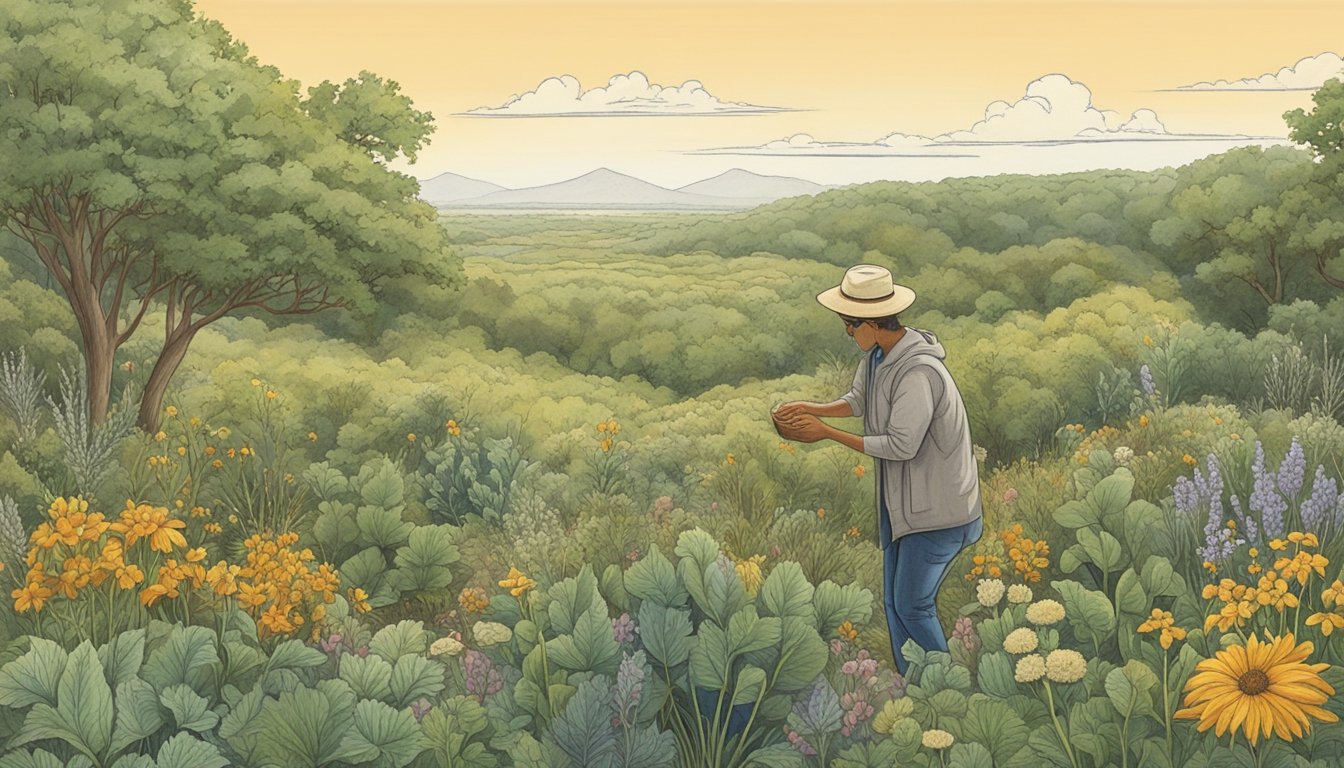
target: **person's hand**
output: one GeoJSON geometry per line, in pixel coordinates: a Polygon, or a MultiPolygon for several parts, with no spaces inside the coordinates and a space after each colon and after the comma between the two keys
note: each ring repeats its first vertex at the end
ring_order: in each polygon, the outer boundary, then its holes
{"type": "Polygon", "coordinates": [[[788,421],[800,416],[808,414],[812,414],[812,403],[801,401],[793,401],[781,405],[775,410],[775,414],[780,421],[788,421]]]}
{"type": "Polygon", "coordinates": [[[784,430],[790,439],[805,443],[814,443],[826,438],[826,426],[820,419],[810,414],[803,414],[794,417],[783,423],[784,430]]]}

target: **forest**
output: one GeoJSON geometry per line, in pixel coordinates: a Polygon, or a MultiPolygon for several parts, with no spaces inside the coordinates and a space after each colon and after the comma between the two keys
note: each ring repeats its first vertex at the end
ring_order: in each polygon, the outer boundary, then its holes
{"type": "Polygon", "coordinates": [[[861,184],[730,214],[439,216],[386,161],[416,154],[434,127],[393,84],[371,73],[302,91],[181,1],[126,3],[117,13],[24,0],[0,8],[0,157],[0,564],[0,768],[63,766],[892,766],[1336,766],[1344,752],[1344,646],[1333,632],[1344,627],[1344,360],[1331,337],[1344,323],[1344,160],[1338,128],[1344,84],[1331,80],[1285,120],[1296,147],[1239,148],[1173,169],[861,184]],[[883,619],[872,460],[841,446],[781,441],[768,413],[785,400],[832,400],[847,389],[860,353],[816,296],[857,262],[884,265],[919,294],[903,322],[938,334],[966,405],[984,494],[985,536],[956,563],[938,605],[950,653],[905,646],[909,674],[897,675],[883,619]]]}

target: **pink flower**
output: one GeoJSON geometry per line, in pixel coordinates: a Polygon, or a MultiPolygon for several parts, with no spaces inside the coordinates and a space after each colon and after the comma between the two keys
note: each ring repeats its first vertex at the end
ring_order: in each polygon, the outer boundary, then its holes
{"type": "Polygon", "coordinates": [[[1016,501],[1019,495],[1018,491],[1014,488],[1011,487],[1005,491],[1003,495],[1003,499],[1005,503],[1011,504],[1016,501]]]}
{"type": "Polygon", "coordinates": [[[830,647],[833,654],[841,654],[843,651],[843,645],[841,641],[837,639],[833,639],[830,643],[830,647]]]}
{"type": "Polygon", "coordinates": [[[864,659],[858,662],[859,674],[862,678],[867,679],[871,678],[877,673],[877,661],[874,659],[864,659]]]}
{"type": "Polygon", "coordinates": [[[858,670],[858,662],[854,660],[849,660],[844,663],[841,670],[843,674],[852,676],[856,674],[858,670]]]}

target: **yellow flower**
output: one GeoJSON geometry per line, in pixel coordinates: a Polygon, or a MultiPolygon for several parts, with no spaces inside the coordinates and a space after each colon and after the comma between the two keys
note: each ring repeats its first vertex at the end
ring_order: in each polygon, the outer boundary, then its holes
{"type": "Polygon", "coordinates": [[[319,438],[316,432],[310,431],[308,434],[308,438],[310,442],[314,442],[319,438]]]}
{"type": "Polygon", "coordinates": [[[1141,415],[1139,421],[1141,427],[1145,427],[1149,426],[1150,421],[1147,415],[1141,415]]]}
{"type": "Polygon", "coordinates": [[[165,414],[171,418],[176,417],[178,413],[178,409],[174,406],[170,405],[165,408],[165,414]]]}
{"type": "Polygon", "coordinates": [[[1183,457],[1183,462],[1190,466],[1194,466],[1197,464],[1197,460],[1189,454],[1185,454],[1183,457]]]}
{"type": "Polygon", "coordinates": [[[203,527],[206,532],[216,534],[222,532],[222,526],[216,522],[207,522],[203,527]]]}
{"type": "Polygon", "coordinates": [[[445,426],[451,436],[460,436],[461,432],[460,426],[456,420],[451,419],[446,422],[445,426]]]}
{"type": "Polygon", "coordinates": [[[250,382],[253,387],[260,387],[262,382],[257,378],[252,378],[250,382]]]}
{"type": "Polygon", "coordinates": [[[1322,722],[1338,722],[1338,717],[1322,707],[1336,691],[1320,677],[1329,664],[1304,664],[1314,648],[1310,641],[1296,644],[1292,633],[1263,642],[1251,634],[1245,646],[1233,645],[1198,663],[1195,674],[1185,686],[1185,708],[1174,713],[1178,719],[1198,719],[1197,731],[1204,732],[1213,727],[1217,737],[1240,730],[1253,747],[1260,738],[1273,736],[1286,741],[1301,737],[1310,732],[1313,718],[1322,722]]]}
{"type": "Polygon", "coordinates": [[[764,579],[761,567],[765,559],[764,555],[753,555],[745,560],[736,562],[735,568],[748,594],[754,596],[762,583],[764,579]]]}
{"type": "Polygon", "coordinates": [[[607,422],[601,422],[596,425],[596,431],[601,434],[602,433],[606,433],[608,428],[607,422]]]}
{"type": "Polygon", "coordinates": [[[866,472],[866,468],[862,464],[857,465],[853,468],[853,472],[857,479],[861,479],[865,476],[866,472]]]}
{"type": "Polygon", "coordinates": [[[730,466],[735,464],[735,458],[733,453],[728,453],[725,460],[725,464],[730,465],[730,466]]]}
{"type": "Polygon", "coordinates": [[[824,520],[826,516],[827,512],[825,508],[819,508],[817,511],[817,517],[824,520]]]}
{"type": "Polygon", "coordinates": [[[12,591],[11,596],[15,599],[14,608],[16,612],[23,613],[31,609],[35,612],[40,612],[44,605],[46,600],[54,596],[54,592],[40,582],[31,582],[12,591]]]}
{"type": "Polygon", "coordinates": [[[186,447],[180,446],[176,449],[179,456],[184,456],[188,453],[186,447]]]}
{"type": "Polygon", "coordinates": [[[273,400],[279,395],[276,391],[272,389],[268,389],[265,394],[266,398],[269,400],[273,400]]]}
{"type": "Polygon", "coordinates": [[[1150,335],[1145,334],[1143,338],[1143,342],[1145,346],[1150,347],[1150,348],[1154,346],[1154,342],[1150,335]]]}
{"type": "Polygon", "coordinates": [[[1238,441],[1242,438],[1241,437],[1238,433],[1232,433],[1229,438],[1233,440],[1234,441],[1238,441]]]}
{"type": "Polygon", "coordinates": [[[857,527],[850,527],[847,532],[847,536],[851,538],[858,538],[861,534],[861,530],[857,527]]]}
{"type": "Polygon", "coordinates": [[[161,442],[165,440],[167,436],[164,431],[159,431],[155,434],[154,438],[156,442],[161,442]]]}
{"type": "Polygon", "coordinates": [[[192,416],[189,421],[191,427],[196,428],[201,426],[202,422],[200,417],[192,416]]]}
{"type": "Polygon", "coordinates": [[[601,447],[602,452],[610,452],[610,451],[614,442],[609,438],[602,440],[601,447]]]}
{"type": "Polygon", "coordinates": [[[844,640],[851,641],[855,640],[857,636],[857,629],[853,626],[851,622],[847,620],[837,627],[837,635],[844,640]]]}
{"type": "Polygon", "coordinates": [[[415,433],[407,433],[407,441],[410,443],[415,443],[417,439],[415,433]]]}
{"type": "Polygon", "coordinates": [[[347,596],[353,609],[359,613],[366,613],[370,611],[371,607],[368,601],[369,597],[363,589],[358,587],[347,589],[347,596]]]}
{"type": "Polygon", "coordinates": [[[1159,643],[1164,650],[1169,650],[1174,640],[1185,640],[1187,634],[1186,630],[1175,625],[1173,615],[1169,612],[1154,608],[1150,617],[1137,628],[1138,633],[1149,633],[1155,631],[1160,631],[1159,643]]]}
{"type": "Polygon", "coordinates": [[[1308,617],[1306,621],[1306,626],[1320,626],[1320,631],[1324,637],[1330,637],[1335,629],[1344,629],[1344,617],[1337,612],[1319,612],[1308,617]]]}
{"type": "Polygon", "coordinates": [[[219,459],[216,459],[211,462],[211,466],[216,469],[221,469],[223,466],[223,461],[219,459]]]}
{"type": "Polygon", "coordinates": [[[510,589],[510,594],[516,598],[520,597],[527,591],[537,586],[535,581],[527,577],[515,567],[511,566],[508,575],[504,580],[500,580],[497,584],[501,587],[510,589]]]}

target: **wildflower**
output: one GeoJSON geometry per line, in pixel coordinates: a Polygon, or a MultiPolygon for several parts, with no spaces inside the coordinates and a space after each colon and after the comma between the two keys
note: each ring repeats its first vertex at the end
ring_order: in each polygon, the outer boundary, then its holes
{"type": "Polygon", "coordinates": [[[612,620],[612,625],[613,639],[618,643],[625,643],[633,641],[636,633],[635,623],[628,613],[623,612],[620,616],[612,620]]]}
{"type": "Polygon", "coordinates": [[[461,435],[461,429],[457,421],[451,419],[446,422],[445,426],[449,434],[455,437],[461,435]]]}
{"type": "Polygon", "coordinates": [[[179,456],[185,456],[187,452],[186,447],[182,446],[177,447],[177,452],[179,456]]]}
{"type": "Polygon", "coordinates": [[[818,518],[824,520],[826,516],[827,512],[826,512],[825,508],[819,508],[816,513],[818,518]]]}
{"type": "Polygon", "coordinates": [[[430,646],[429,651],[429,655],[434,657],[443,656],[457,656],[462,653],[465,647],[460,641],[450,636],[445,636],[434,641],[430,646]]]}
{"type": "Polygon", "coordinates": [[[276,391],[272,389],[267,389],[265,395],[268,400],[273,400],[279,395],[276,391]]]}
{"type": "Polygon", "coordinates": [[[39,581],[30,581],[24,586],[11,591],[11,596],[15,599],[14,608],[15,612],[23,613],[29,610],[40,612],[47,600],[54,596],[54,591],[39,581]]]}
{"type": "Polygon", "coordinates": [[[487,647],[507,642],[512,639],[512,631],[503,623],[478,621],[473,626],[473,635],[478,645],[482,647],[487,647]]]}
{"type": "Polygon", "coordinates": [[[1081,680],[1086,672],[1086,661],[1080,652],[1075,650],[1065,649],[1057,649],[1050,652],[1045,661],[1046,675],[1051,681],[1059,683],[1072,683],[1081,680]]]}
{"type": "Polygon", "coordinates": [[[976,595],[978,603],[985,607],[994,607],[1001,601],[1005,593],[1006,588],[1003,582],[997,579],[981,579],[977,584],[976,591],[976,595]]]}
{"type": "Polygon", "coordinates": [[[1011,654],[1024,654],[1033,652],[1038,648],[1039,642],[1037,634],[1034,630],[1024,627],[1013,630],[1005,638],[1003,644],[1004,650],[1011,654]]]}
{"type": "Polygon", "coordinates": [[[1150,421],[1147,415],[1141,415],[1139,421],[1140,426],[1145,428],[1149,426],[1150,421]]]}
{"type": "Polygon", "coordinates": [[[1015,584],[1007,587],[1007,599],[1010,604],[1023,604],[1030,603],[1033,599],[1033,593],[1029,586],[1022,584],[1015,584]]]}
{"type": "Polygon", "coordinates": [[[1195,466],[1198,462],[1194,457],[1189,454],[1183,454],[1183,462],[1190,466],[1195,466]]]}
{"type": "MultiPolygon", "coordinates": [[[[1144,345],[1150,348],[1154,346],[1154,342],[1150,335],[1144,334],[1143,341],[1144,345]]],[[[1146,368],[1146,364],[1144,367],[1146,368]]]]}
{"type": "Polygon", "coordinates": [[[765,560],[765,555],[755,555],[736,563],[735,569],[748,594],[754,596],[764,580],[761,566],[765,560]]]}
{"type": "Polygon", "coordinates": [[[1137,629],[1137,633],[1150,633],[1156,631],[1160,631],[1159,643],[1164,650],[1170,649],[1173,641],[1186,639],[1186,629],[1175,626],[1173,617],[1170,611],[1164,611],[1160,609],[1154,608],[1149,619],[1142,623],[1137,629]]]}
{"type": "Polygon", "coordinates": [[[1010,488],[1005,491],[1003,495],[1003,501],[1008,504],[1013,504],[1019,497],[1019,492],[1014,488],[1010,488]]]}
{"type": "Polygon", "coordinates": [[[211,466],[216,469],[220,469],[224,466],[223,461],[219,459],[216,459],[211,462],[211,466]]]}
{"type": "Polygon", "coordinates": [[[861,530],[857,527],[850,527],[846,533],[847,537],[852,538],[858,538],[861,534],[861,530]]]}
{"type": "Polygon", "coordinates": [[[847,620],[837,627],[837,634],[840,638],[851,642],[855,640],[857,636],[857,629],[853,626],[851,622],[847,620]]]}
{"type": "Polygon", "coordinates": [[[1121,446],[1116,448],[1113,454],[1113,459],[1116,465],[1121,467],[1128,466],[1135,456],[1134,451],[1130,448],[1126,446],[1121,446]]]}
{"type": "Polygon", "coordinates": [[[353,609],[359,613],[366,613],[371,610],[371,606],[369,602],[369,596],[362,588],[354,587],[347,590],[347,597],[353,609]]]}
{"type": "Polygon", "coordinates": [[[1021,657],[1017,662],[1015,668],[1015,680],[1020,683],[1027,683],[1039,681],[1046,673],[1046,662],[1039,654],[1031,654],[1021,657]]]}
{"type": "Polygon", "coordinates": [[[1320,676],[1330,665],[1304,663],[1314,649],[1311,641],[1296,644],[1292,633],[1262,643],[1255,634],[1249,637],[1245,646],[1233,645],[1198,663],[1194,674],[1185,686],[1185,708],[1174,713],[1178,719],[1198,719],[1197,731],[1203,732],[1213,727],[1217,736],[1241,730],[1252,747],[1262,737],[1273,736],[1286,741],[1301,737],[1310,732],[1313,718],[1322,722],[1337,722],[1339,717],[1322,707],[1335,693],[1335,689],[1320,676]]]}
{"type": "Polygon", "coordinates": [[[258,378],[253,378],[249,381],[253,387],[260,387],[262,383],[258,378]]]}
{"type": "Polygon", "coordinates": [[[408,443],[415,443],[417,439],[415,433],[407,433],[407,439],[408,443]]]}
{"type": "Polygon", "coordinates": [[[1059,622],[1065,618],[1065,608],[1058,602],[1051,599],[1045,599],[1029,605],[1026,612],[1026,617],[1029,622],[1039,626],[1052,625],[1059,622]]]}
{"type": "Polygon", "coordinates": [[[165,408],[165,412],[167,416],[171,418],[175,418],[178,414],[178,409],[174,406],[170,405],[165,408]]]}
{"type": "Polygon", "coordinates": [[[458,597],[459,605],[468,613],[477,613],[482,611],[489,606],[489,601],[484,591],[478,587],[471,587],[462,589],[458,597]]]}
{"type": "Polygon", "coordinates": [[[725,464],[731,466],[735,464],[735,459],[734,454],[730,452],[726,454],[725,464]]]}
{"type": "Polygon", "coordinates": [[[535,587],[537,582],[527,577],[515,567],[511,566],[508,574],[506,578],[498,582],[498,586],[510,589],[510,594],[516,598],[520,597],[527,591],[535,587]]]}
{"type": "Polygon", "coordinates": [[[316,432],[310,431],[307,436],[310,442],[316,442],[318,436],[316,432]]]}
{"type": "Polygon", "coordinates": [[[609,438],[602,440],[600,445],[601,449],[604,453],[609,453],[613,445],[613,441],[609,438]]]}
{"type": "Polygon", "coordinates": [[[922,745],[926,748],[936,750],[943,750],[951,747],[954,742],[954,737],[949,732],[936,729],[931,729],[923,733],[921,741],[922,745]]]}
{"type": "Polygon", "coordinates": [[[853,472],[857,479],[862,479],[866,473],[866,469],[863,465],[859,464],[853,468],[853,472]]]}

